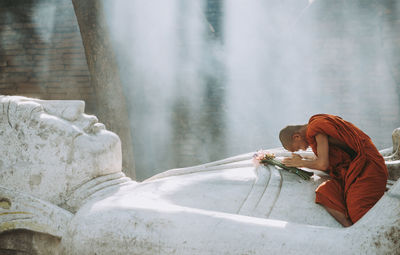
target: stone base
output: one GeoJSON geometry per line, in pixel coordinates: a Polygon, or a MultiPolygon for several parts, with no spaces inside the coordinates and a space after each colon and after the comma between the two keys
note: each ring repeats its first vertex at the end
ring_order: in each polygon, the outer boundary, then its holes
{"type": "Polygon", "coordinates": [[[389,164],[391,163],[387,164],[388,171],[389,175],[388,179],[390,180],[397,181],[400,177],[400,166],[397,164],[389,164]]]}
{"type": "Polygon", "coordinates": [[[0,234],[0,254],[5,255],[17,255],[36,254],[60,254],[59,249],[60,239],[56,237],[46,234],[25,230],[13,230],[15,231],[10,231],[0,234]]]}

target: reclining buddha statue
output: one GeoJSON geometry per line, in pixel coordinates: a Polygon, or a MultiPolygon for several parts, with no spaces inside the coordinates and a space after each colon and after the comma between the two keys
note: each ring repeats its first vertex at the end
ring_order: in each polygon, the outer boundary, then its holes
{"type": "MultiPolygon", "coordinates": [[[[84,114],[84,101],[50,101],[14,96],[0,96],[0,145],[2,156],[0,160],[0,251],[12,253],[23,252],[37,254],[263,254],[395,254],[400,252],[400,182],[393,180],[388,183],[388,190],[375,206],[353,226],[344,228],[319,205],[314,203],[315,188],[329,177],[322,172],[313,170],[314,176],[309,180],[304,180],[293,174],[274,166],[253,166],[252,161],[253,152],[197,166],[166,171],[141,182],[133,181],[121,172],[121,149],[119,137],[106,129],[94,116],[84,114]],[[18,239],[22,235],[30,235],[29,241],[22,241],[18,239]]],[[[397,152],[395,147],[384,151],[392,172],[400,168],[400,160],[394,156],[397,152]]],[[[289,154],[283,148],[269,149],[278,159],[289,154]]],[[[302,154],[313,154],[308,150],[302,154]]]]}

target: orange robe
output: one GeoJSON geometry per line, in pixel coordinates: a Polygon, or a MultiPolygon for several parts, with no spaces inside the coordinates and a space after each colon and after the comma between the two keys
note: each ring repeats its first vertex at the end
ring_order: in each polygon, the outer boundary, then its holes
{"type": "Polygon", "coordinates": [[[383,158],[367,135],[351,123],[344,120],[337,116],[323,114],[319,114],[311,117],[309,121],[306,134],[306,138],[313,151],[317,156],[317,147],[315,136],[320,133],[336,139],[343,142],[356,153],[352,155],[337,146],[329,144],[329,174],[332,178],[319,186],[316,190],[316,202],[343,213],[354,223],[357,221],[381,198],[385,191],[388,174],[386,166],[383,158]]]}

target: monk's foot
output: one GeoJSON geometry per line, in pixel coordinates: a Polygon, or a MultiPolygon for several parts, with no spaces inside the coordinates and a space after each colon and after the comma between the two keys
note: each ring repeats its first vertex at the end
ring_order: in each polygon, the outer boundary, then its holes
{"type": "Polygon", "coordinates": [[[349,227],[353,225],[353,223],[342,213],[334,209],[324,206],[324,207],[339,223],[345,227],[349,227]]]}
{"type": "Polygon", "coordinates": [[[340,223],[345,227],[349,227],[353,225],[353,223],[349,220],[347,218],[342,221],[344,222],[339,221],[339,223],[340,223]]]}

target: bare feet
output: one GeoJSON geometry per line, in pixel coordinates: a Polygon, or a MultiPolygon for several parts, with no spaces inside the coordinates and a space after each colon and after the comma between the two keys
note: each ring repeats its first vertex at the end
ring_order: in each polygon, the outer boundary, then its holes
{"type": "Polygon", "coordinates": [[[349,227],[350,226],[354,224],[342,213],[338,211],[331,208],[327,207],[324,206],[325,209],[340,223],[345,227],[349,227]]]}

